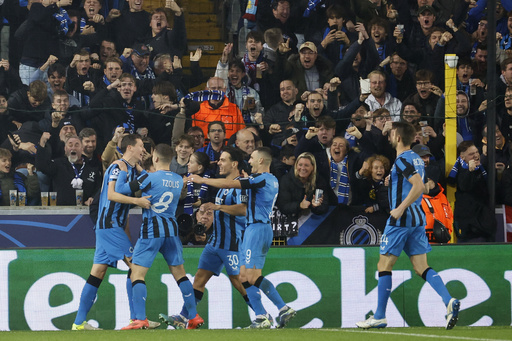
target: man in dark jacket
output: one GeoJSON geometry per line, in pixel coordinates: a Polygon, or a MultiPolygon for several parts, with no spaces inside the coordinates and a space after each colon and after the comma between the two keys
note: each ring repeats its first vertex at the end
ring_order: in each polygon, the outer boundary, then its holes
{"type": "Polygon", "coordinates": [[[82,154],[83,148],[82,143],[78,136],[74,135],[67,138],[65,144],[65,156],[51,161],[49,148],[45,145],[51,134],[45,132],[41,139],[40,144],[36,154],[36,167],[53,179],[53,188],[57,193],[57,205],[64,205],[73,206],[77,205],[76,190],[83,190],[82,200],[85,205],[89,205],[92,201],[94,195],[101,185],[100,169],[89,164],[85,160],[82,154]]]}

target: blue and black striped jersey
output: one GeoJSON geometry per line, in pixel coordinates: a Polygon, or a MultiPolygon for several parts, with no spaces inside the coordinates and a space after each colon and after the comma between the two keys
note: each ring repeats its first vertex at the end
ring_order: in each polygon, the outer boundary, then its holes
{"type": "Polygon", "coordinates": [[[277,178],[273,175],[269,173],[263,173],[259,174],[253,174],[247,178],[240,179],[242,189],[249,190],[248,197],[247,224],[260,223],[270,223],[270,215],[272,214],[272,210],[278,195],[279,185],[277,178]]]}
{"type": "MultiPolygon", "coordinates": [[[[392,210],[398,207],[407,196],[412,188],[412,184],[408,181],[414,174],[419,174],[424,182],[424,163],[420,157],[410,149],[398,155],[392,167],[390,175],[389,194],[390,209],[392,210]]],[[[406,227],[413,227],[424,226],[426,221],[424,212],[421,205],[422,195],[416,201],[407,208],[401,218],[397,221],[390,216],[389,223],[391,226],[406,227]]]]}
{"type": "MultiPolygon", "coordinates": [[[[113,164],[109,166],[105,172],[101,190],[98,211],[98,219],[94,228],[102,229],[106,229],[114,227],[119,227],[124,228],[126,223],[127,216],[131,205],[118,203],[108,200],[108,186],[111,181],[117,181],[121,171],[117,165],[113,164]]],[[[127,181],[131,181],[135,179],[136,175],[136,170],[127,163],[125,161],[128,171],[124,173],[126,174],[127,181]]],[[[131,195],[131,191],[125,192],[118,192],[125,195],[131,195]]]]}
{"type": "MultiPolygon", "coordinates": [[[[234,251],[238,251],[241,244],[241,240],[242,232],[245,228],[246,222],[246,216],[235,216],[217,210],[215,211],[214,228],[213,233],[208,242],[212,246],[219,249],[234,251]]],[[[220,205],[226,205],[247,204],[248,199],[246,189],[220,189],[216,195],[215,204],[220,205]]]]}
{"type": "Polygon", "coordinates": [[[129,187],[133,193],[142,189],[142,196],[150,196],[149,200],[152,204],[150,209],[142,209],[142,223],[139,238],[146,239],[165,237],[178,236],[178,228],[175,215],[177,206],[183,185],[183,178],[174,172],[161,170],[152,173],[142,172],[135,181],[127,183],[124,177],[125,173],[123,171],[119,176],[119,183],[124,183],[123,188],[129,187]]]}

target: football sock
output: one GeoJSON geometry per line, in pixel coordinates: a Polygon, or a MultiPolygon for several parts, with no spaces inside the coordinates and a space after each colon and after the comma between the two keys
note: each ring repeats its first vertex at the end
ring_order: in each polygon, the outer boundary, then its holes
{"type": "Polygon", "coordinates": [[[136,280],[132,286],[133,296],[132,301],[133,299],[133,305],[135,312],[135,319],[140,320],[146,320],[146,313],[145,304],[147,296],[147,288],[144,280],[136,280]]]}
{"type": "Polygon", "coordinates": [[[94,302],[99,287],[102,281],[103,280],[92,275],[90,275],[82,291],[80,301],[79,307],[76,318],[74,322],[75,324],[79,325],[83,323],[94,302]]]}
{"type": "Polygon", "coordinates": [[[244,282],[243,285],[246,290],[248,296],[250,301],[251,306],[253,309],[256,315],[265,315],[266,311],[263,306],[261,300],[261,294],[259,288],[253,285],[252,285],[248,282],[244,282]]]}
{"type": "Polygon", "coordinates": [[[374,315],[374,319],[381,319],[385,318],[386,309],[389,297],[390,297],[392,285],[392,276],[390,271],[383,271],[379,273],[378,286],[378,302],[377,309],[374,315]]]}
{"type": "Polygon", "coordinates": [[[254,311],[254,309],[253,309],[248,296],[247,294],[245,295],[243,295],[243,297],[247,305],[254,311]]]}
{"type": "Polygon", "coordinates": [[[446,306],[447,306],[451,298],[452,298],[447,289],[441,278],[436,271],[429,267],[423,272],[422,277],[422,278],[428,282],[431,286],[441,297],[445,305],[446,306]]]}
{"type": "Polygon", "coordinates": [[[255,286],[260,288],[261,290],[274,304],[279,309],[283,308],[286,304],[285,303],[277,291],[274,285],[268,280],[262,276],[260,276],[256,281],[254,285],[255,286]]]}
{"type": "Polygon", "coordinates": [[[130,312],[130,319],[134,320],[135,318],[136,320],[136,315],[133,302],[133,287],[132,282],[130,277],[132,272],[130,268],[128,271],[126,283],[126,287],[128,299],[129,306],[130,312]]]}
{"type": "Polygon", "coordinates": [[[182,293],[184,301],[184,306],[189,314],[184,315],[183,313],[182,315],[189,319],[194,319],[197,314],[195,298],[194,291],[192,284],[186,276],[178,280],[177,283],[182,293]]]}
{"type": "Polygon", "coordinates": [[[195,301],[196,305],[202,300],[204,293],[196,289],[194,289],[194,291],[195,301]]]}

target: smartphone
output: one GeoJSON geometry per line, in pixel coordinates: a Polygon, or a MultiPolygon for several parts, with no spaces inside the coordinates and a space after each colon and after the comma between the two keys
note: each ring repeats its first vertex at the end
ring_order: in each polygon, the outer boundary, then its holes
{"type": "Polygon", "coordinates": [[[337,30],[337,25],[331,25],[329,28],[329,30],[337,30]]]}
{"type": "Polygon", "coordinates": [[[144,147],[148,154],[151,154],[151,143],[144,143],[144,147]]]}

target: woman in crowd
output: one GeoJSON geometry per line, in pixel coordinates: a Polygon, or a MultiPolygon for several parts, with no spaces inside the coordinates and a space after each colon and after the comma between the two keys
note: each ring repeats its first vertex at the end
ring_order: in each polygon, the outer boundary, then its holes
{"type": "Polygon", "coordinates": [[[289,172],[281,178],[277,206],[282,214],[298,217],[311,213],[320,215],[327,212],[329,204],[327,193],[329,189],[329,185],[325,179],[321,178],[317,171],[316,161],[313,155],[307,151],[299,155],[295,163],[294,170],[289,172]],[[316,197],[316,190],[322,190],[324,195],[316,197]]]}

